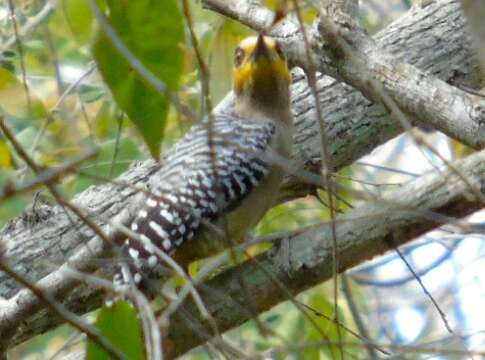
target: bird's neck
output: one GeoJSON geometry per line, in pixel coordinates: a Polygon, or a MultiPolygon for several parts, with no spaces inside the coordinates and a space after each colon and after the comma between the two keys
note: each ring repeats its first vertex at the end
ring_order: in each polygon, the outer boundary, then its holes
{"type": "Polygon", "coordinates": [[[255,97],[251,96],[236,96],[235,108],[238,114],[244,117],[256,119],[260,118],[263,119],[271,119],[288,125],[292,125],[292,117],[289,102],[289,96],[277,96],[269,98],[259,96],[255,97]]]}

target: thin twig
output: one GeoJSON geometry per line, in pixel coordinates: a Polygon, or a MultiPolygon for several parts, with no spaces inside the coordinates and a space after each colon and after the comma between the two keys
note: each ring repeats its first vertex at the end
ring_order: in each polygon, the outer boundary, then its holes
{"type": "Polygon", "coordinates": [[[117,130],[115,141],[112,158],[110,165],[108,178],[112,178],[113,176],[114,171],[115,167],[116,159],[118,155],[120,144],[121,135],[122,131],[123,121],[125,117],[124,113],[120,111],[116,119],[118,125],[117,130]]]}
{"type": "Polygon", "coordinates": [[[35,178],[24,182],[18,186],[10,186],[4,188],[3,192],[0,192],[0,202],[32,190],[38,187],[46,184],[55,182],[76,170],[86,161],[95,157],[98,153],[98,149],[94,149],[66,163],[41,171],[35,178]]]}
{"type": "MultiPolygon", "coordinates": [[[[23,26],[18,32],[18,36],[22,37],[26,36],[32,32],[50,16],[54,11],[57,5],[58,0],[47,0],[42,9],[34,16],[29,18],[23,26]]],[[[16,36],[12,36],[7,40],[0,45],[0,54],[7,50],[11,47],[16,43],[16,36]]]]}
{"type": "Polygon", "coordinates": [[[378,357],[376,352],[376,348],[385,354],[390,355],[388,352],[380,350],[379,348],[372,345],[369,334],[356,305],[348,279],[347,274],[343,273],[341,276],[342,280],[342,286],[343,292],[347,302],[354,321],[360,334],[359,338],[362,338],[363,342],[367,345],[366,349],[371,359],[377,359],[378,357]]]}
{"type": "Polygon", "coordinates": [[[110,341],[101,334],[99,332],[96,328],[91,326],[79,317],[68,310],[52,297],[50,294],[36,286],[37,285],[19,274],[2,260],[0,260],[0,269],[33,293],[56,313],[66,322],[75,328],[82,332],[94,342],[105,350],[109,354],[116,359],[127,359],[121,352],[112,345],[110,341]]]}
{"type": "Polygon", "coordinates": [[[420,276],[415,272],[413,268],[409,262],[396,246],[395,250],[398,255],[412,274],[425,294],[430,300],[438,312],[446,328],[451,334],[455,334],[450,325],[446,317],[446,315],[441,308],[429,291],[427,289],[423,283],[420,276]]]}
{"type": "MultiPolygon", "coordinates": [[[[87,225],[102,239],[109,244],[112,244],[111,239],[109,239],[99,225],[92,220],[78,208],[63,198],[55,186],[47,182],[46,185],[56,200],[60,205],[69,209],[80,219],[87,225]]],[[[11,131],[6,125],[3,117],[0,116],[0,128],[13,146],[17,153],[37,175],[41,173],[43,169],[30,157],[11,131]]]]}
{"type": "MultiPolygon", "coordinates": [[[[309,67],[305,71],[310,89],[315,102],[315,108],[318,126],[322,164],[321,170],[324,188],[327,190],[329,210],[331,222],[332,236],[332,245],[333,249],[332,254],[333,288],[333,296],[335,321],[339,323],[338,306],[338,273],[337,244],[337,235],[336,225],[334,221],[336,215],[335,210],[335,202],[334,195],[337,190],[334,186],[334,182],[331,177],[333,170],[333,162],[325,127],[325,121],[322,113],[321,106],[316,83],[316,71],[317,69],[313,60],[312,53],[308,36],[298,2],[298,0],[293,0],[294,5],[301,32],[304,40],[306,60],[309,67]]],[[[342,340],[342,335],[338,326],[337,328],[337,335],[339,340],[342,340]]],[[[342,360],[344,357],[343,352],[343,348],[339,347],[342,360]]]]}
{"type": "Polygon", "coordinates": [[[27,84],[26,69],[24,55],[23,46],[20,38],[17,21],[13,0],[8,0],[9,14],[12,24],[14,33],[14,37],[18,52],[19,56],[22,79],[22,82],[28,107],[29,115],[33,117],[33,112],[32,101],[29,88],[27,84]]]}

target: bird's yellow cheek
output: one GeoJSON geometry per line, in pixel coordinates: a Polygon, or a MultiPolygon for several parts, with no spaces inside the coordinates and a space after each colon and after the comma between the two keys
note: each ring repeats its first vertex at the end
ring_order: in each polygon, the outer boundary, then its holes
{"type": "Polygon", "coordinates": [[[245,86],[249,85],[250,80],[252,82],[252,76],[253,71],[252,67],[250,63],[247,63],[234,70],[233,74],[234,84],[234,89],[237,94],[241,94],[245,86]]]}

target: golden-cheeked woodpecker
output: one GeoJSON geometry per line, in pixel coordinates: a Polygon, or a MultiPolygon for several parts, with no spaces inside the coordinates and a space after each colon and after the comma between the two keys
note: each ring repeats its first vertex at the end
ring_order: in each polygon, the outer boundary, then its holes
{"type": "MultiPolygon", "coordinates": [[[[154,248],[159,248],[171,256],[185,269],[191,261],[213,255],[229,245],[229,241],[214,233],[214,227],[219,229],[234,242],[242,242],[249,228],[255,226],[275,200],[285,171],[279,162],[270,159],[289,159],[291,154],[293,119],[290,109],[289,98],[290,73],[283,55],[277,43],[273,39],[261,35],[244,39],[235,51],[233,82],[235,105],[228,110],[214,114],[210,131],[207,118],[188,132],[163,159],[159,175],[151,183],[152,196],[138,213],[130,229],[139,235],[139,240],[127,239],[124,250],[129,255],[132,279],[139,288],[146,288],[148,279],[159,277],[162,266],[154,248]]],[[[126,284],[130,276],[122,271],[115,276],[115,285],[126,284]]]]}

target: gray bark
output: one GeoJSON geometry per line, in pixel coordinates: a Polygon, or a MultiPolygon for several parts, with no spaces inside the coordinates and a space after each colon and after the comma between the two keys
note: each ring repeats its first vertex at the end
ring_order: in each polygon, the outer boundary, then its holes
{"type": "MultiPolygon", "coordinates": [[[[7,224],[0,234],[2,245],[2,256],[20,273],[33,280],[41,280],[41,284],[53,292],[66,307],[77,313],[85,313],[98,307],[102,300],[102,293],[85,285],[67,281],[60,272],[50,274],[73,255],[84,251],[83,261],[97,259],[106,253],[106,249],[90,229],[72,215],[68,217],[63,209],[46,204],[37,204],[34,208],[7,224]],[[85,250],[88,243],[92,245],[91,252],[85,250]]],[[[454,80],[472,87],[478,85],[478,64],[465,29],[459,5],[456,1],[444,0],[430,4],[424,8],[415,8],[374,37],[377,45],[387,53],[445,81],[454,80]]],[[[320,76],[318,83],[318,92],[334,166],[337,170],[350,164],[388,140],[402,133],[402,128],[391,118],[383,107],[372,103],[354,89],[325,76],[320,76]]],[[[0,351],[51,328],[59,323],[60,319],[44,308],[43,304],[34,300],[28,291],[22,289],[5,275],[0,274],[0,296],[10,300],[0,305],[0,333],[5,334],[0,342],[0,351]],[[28,311],[22,312],[21,305],[28,302],[28,311]]],[[[295,136],[294,159],[308,170],[314,170],[320,167],[320,144],[314,106],[305,78],[299,73],[295,77],[292,89],[292,103],[295,116],[297,132],[295,136]]],[[[136,191],[110,184],[92,187],[75,197],[74,203],[89,213],[90,217],[108,232],[108,221],[117,217],[128,218],[137,201],[136,191]]],[[[133,167],[119,178],[123,181],[144,186],[157,170],[156,163],[147,161],[133,167]]],[[[308,194],[313,187],[294,178],[288,178],[280,199],[289,199],[308,194]]],[[[365,259],[344,258],[350,254],[343,252],[344,269],[365,259]]],[[[380,247],[374,253],[369,248],[365,258],[383,252],[386,247],[380,247]]],[[[317,278],[309,276],[308,286],[317,283],[309,280],[317,278]]],[[[463,215],[458,205],[456,216],[463,215]]],[[[233,324],[241,323],[242,319],[234,319],[233,324]]],[[[251,269],[238,267],[242,272],[251,269]]],[[[321,275],[319,282],[327,277],[321,275]]],[[[454,209],[454,203],[449,205],[454,209]]]]}
{"type": "MultiPolygon", "coordinates": [[[[338,271],[341,272],[409,241],[453,217],[459,218],[483,208],[483,203],[475,197],[470,197],[468,186],[453,171],[448,170],[421,177],[388,194],[378,202],[370,202],[336,218],[338,271]]],[[[226,271],[200,286],[201,295],[208,307],[210,313],[215,315],[219,330],[224,331],[239,325],[252,318],[251,310],[258,314],[310,287],[332,278],[332,233],[330,224],[326,223],[311,228],[295,236],[284,239],[273,249],[226,271]],[[251,304],[250,312],[244,304],[251,304]],[[247,284],[244,289],[240,283],[247,284]]],[[[183,312],[179,311],[171,322],[167,343],[173,344],[167,353],[168,358],[181,354],[207,340],[206,335],[212,333],[191,301],[186,301],[183,312]]],[[[485,195],[485,150],[453,164],[473,185],[485,195]]]]}

